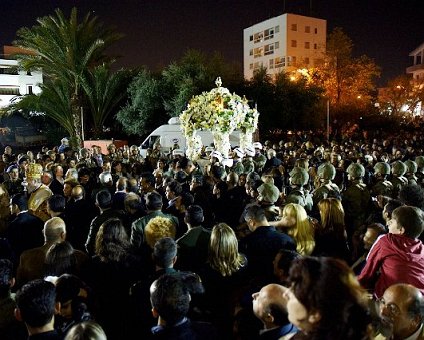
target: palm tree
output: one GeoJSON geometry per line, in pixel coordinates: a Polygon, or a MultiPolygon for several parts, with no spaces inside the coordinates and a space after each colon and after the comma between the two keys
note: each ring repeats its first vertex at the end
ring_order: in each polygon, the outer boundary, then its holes
{"type": "Polygon", "coordinates": [[[89,75],[83,79],[82,84],[84,90],[86,94],[93,122],[95,135],[99,134],[105,121],[108,117],[118,106],[127,94],[127,89],[129,82],[130,72],[121,69],[113,74],[105,64],[96,67],[94,70],[90,71],[89,75]]]}
{"type": "MultiPolygon", "coordinates": [[[[69,88],[70,107],[64,118],[72,120],[66,124],[71,123],[73,128],[70,133],[77,145],[81,145],[82,138],[80,109],[82,101],[82,83],[94,67],[110,60],[105,56],[105,49],[122,36],[110,29],[105,28],[103,24],[99,23],[97,17],[88,13],[78,24],[77,9],[73,8],[68,20],[60,9],[56,9],[55,14],[37,19],[38,24],[30,28],[24,27],[18,30],[15,45],[30,52],[30,54],[19,54],[18,59],[25,70],[42,69],[45,76],[51,79],[54,84],[65,83],[61,89],[69,88]]],[[[51,115],[50,111],[45,114],[51,115]]]]}

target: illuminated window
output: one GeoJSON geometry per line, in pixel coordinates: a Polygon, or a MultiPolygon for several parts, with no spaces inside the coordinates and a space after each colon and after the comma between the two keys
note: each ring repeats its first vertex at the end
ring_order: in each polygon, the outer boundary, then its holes
{"type": "Polygon", "coordinates": [[[254,51],[254,58],[257,58],[262,56],[263,54],[263,47],[258,47],[260,48],[255,48],[254,51]]]}
{"type": "Polygon", "coordinates": [[[277,68],[284,67],[285,65],[284,57],[279,57],[275,58],[275,60],[274,67],[277,68]]]}
{"type": "Polygon", "coordinates": [[[291,24],[291,30],[293,31],[297,31],[297,24],[291,24]]]}
{"type": "Polygon", "coordinates": [[[305,42],[305,46],[304,44],[305,49],[310,49],[310,42],[305,42]]]}
{"type": "Polygon", "coordinates": [[[310,33],[311,29],[310,26],[305,26],[305,33],[310,33]]]}
{"type": "Polygon", "coordinates": [[[260,33],[256,33],[254,36],[254,43],[262,42],[263,40],[263,32],[258,32],[260,33]]]}
{"type": "Polygon", "coordinates": [[[264,55],[269,55],[274,53],[274,44],[267,44],[269,45],[265,45],[264,50],[264,55]]]}
{"type": "Polygon", "coordinates": [[[295,40],[291,40],[291,47],[297,47],[297,41],[295,40]]]}

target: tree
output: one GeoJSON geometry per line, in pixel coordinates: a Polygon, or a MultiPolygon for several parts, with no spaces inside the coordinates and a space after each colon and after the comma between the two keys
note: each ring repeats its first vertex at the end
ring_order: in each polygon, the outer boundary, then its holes
{"type": "MultiPolygon", "coordinates": [[[[45,76],[53,83],[68,91],[67,95],[70,99],[69,111],[63,114],[62,121],[66,120],[67,129],[72,125],[71,137],[75,139],[77,145],[81,145],[81,121],[80,110],[83,100],[82,85],[90,70],[106,61],[111,61],[105,54],[105,50],[114,42],[122,36],[102,25],[96,17],[88,13],[79,24],[78,20],[77,11],[74,7],[68,20],[60,9],[56,9],[55,14],[37,19],[38,24],[29,29],[25,27],[18,30],[15,45],[31,53],[18,55],[19,62],[25,70],[42,69],[45,76]]],[[[46,111],[46,114],[51,115],[51,111],[46,111]]]]}
{"type": "Polygon", "coordinates": [[[107,65],[101,65],[94,68],[94,70],[90,71],[87,77],[82,77],[82,85],[86,95],[93,121],[93,127],[95,136],[99,136],[101,130],[106,120],[110,115],[118,106],[126,95],[126,90],[128,85],[130,72],[122,70],[112,73],[107,65]]]}
{"type": "Polygon", "coordinates": [[[413,79],[404,75],[395,78],[389,81],[387,87],[382,89],[379,94],[378,99],[381,112],[382,112],[388,115],[394,116],[403,120],[408,119],[412,119],[416,113],[424,99],[424,83],[422,79],[413,79]]]}
{"type": "Polygon", "coordinates": [[[117,114],[116,118],[120,124],[122,124],[124,131],[131,135],[144,134],[148,132],[159,124],[165,123],[167,118],[163,105],[162,95],[162,88],[160,78],[153,76],[147,69],[142,69],[129,85],[128,92],[129,101],[126,106],[121,109],[117,114]]]}
{"type": "Polygon", "coordinates": [[[326,52],[324,56],[322,65],[317,67],[314,78],[318,84],[322,84],[325,89],[325,95],[330,101],[333,107],[351,106],[358,107],[370,102],[375,93],[376,89],[375,79],[380,76],[380,69],[371,59],[366,56],[362,56],[358,58],[353,58],[352,55],[353,44],[350,38],[345,34],[341,28],[335,28],[328,38],[327,43],[326,52]]]}

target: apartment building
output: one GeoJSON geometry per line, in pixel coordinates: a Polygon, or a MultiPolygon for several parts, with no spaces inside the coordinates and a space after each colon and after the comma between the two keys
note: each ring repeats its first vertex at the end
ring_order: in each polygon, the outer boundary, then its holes
{"type": "Polygon", "coordinates": [[[313,67],[319,63],[326,49],[326,20],[294,14],[286,13],[285,14],[266,20],[244,29],[243,35],[244,77],[247,79],[251,79],[255,70],[260,68],[265,67],[270,75],[274,75],[282,71],[291,71],[298,68],[313,67]]]}
{"type": "Polygon", "coordinates": [[[419,46],[408,55],[413,58],[413,65],[409,67],[406,69],[406,73],[412,74],[414,80],[424,80],[424,43],[423,43],[419,46]]]}
{"type": "Polygon", "coordinates": [[[23,70],[19,67],[18,62],[13,56],[13,53],[22,52],[18,49],[11,46],[4,46],[4,52],[1,56],[0,61],[0,108],[8,106],[13,98],[20,95],[33,94],[31,93],[37,94],[41,92],[39,85],[43,82],[42,73],[41,71],[33,71],[29,72],[23,70]]]}

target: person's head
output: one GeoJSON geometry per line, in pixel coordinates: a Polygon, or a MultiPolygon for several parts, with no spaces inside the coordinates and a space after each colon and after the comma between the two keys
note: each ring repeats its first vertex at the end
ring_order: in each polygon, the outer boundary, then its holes
{"type": "Polygon", "coordinates": [[[12,215],[22,211],[28,210],[28,201],[26,195],[23,193],[17,193],[19,194],[15,194],[11,199],[10,203],[11,203],[10,207],[12,215]]]}
{"type": "Polygon", "coordinates": [[[103,223],[100,227],[96,237],[95,248],[95,253],[101,257],[105,259],[121,259],[125,254],[129,245],[128,236],[122,222],[119,218],[110,218],[103,223]]]}
{"type": "Polygon", "coordinates": [[[86,321],[79,323],[75,324],[68,332],[63,340],[107,340],[106,334],[100,325],[95,322],[91,321],[86,321]]]}
{"type": "Polygon", "coordinates": [[[256,229],[256,227],[263,225],[268,225],[268,222],[265,214],[265,210],[260,206],[256,204],[253,204],[246,207],[244,213],[244,218],[250,230],[252,231],[256,229]]]}
{"type": "Polygon", "coordinates": [[[168,200],[171,200],[177,197],[182,193],[182,189],[181,184],[174,180],[170,182],[169,182],[166,187],[165,193],[168,200]]]}
{"type": "Polygon", "coordinates": [[[389,233],[403,235],[410,238],[418,238],[424,230],[424,212],[420,209],[416,207],[408,206],[402,206],[395,209],[392,214],[392,218],[388,221],[388,225],[389,233]]]}
{"type": "Polygon", "coordinates": [[[326,257],[317,258],[311,257],[304,257],[294,261],[290,271],[289,279],[291,286],[286,295],[288,299],[287,308],[289,321],[313,338],[332,339],[332,338],[355,339],[364,338],[369,332],[369,321],[366,306],[366,294],[359,284],[353,272],[344,261],[326,257]]]}
{"type": "Polygon", "coordinates": [[[314,234],[314,230],[310,222],[307,214],[305,209],[301,205],[293,203],[290,203],[283,207],[282,214],[282,220],[287,227],[289,227],[288,233],[296,240],[297,247],[296,248],[297,252],[302,255],[310,255],[315,247],[314,234]]]}
{"type": "Polygon", "coordinates": [[[366,231],[363,237],[363,242],[365,251],[366,250],[370,250],[371,247],[379,236],[386,233],[385,228],[382,224],[378,223],[374,223],[367,226],[366,231]]]}
{"type": "Polygon", "coordinates": [[[321,220],[321,225],[324,231],[324,232],[329,231],[334,231],[341,234],[344,234],[345,216],[344,210],[340,200],[335,198],[326,198],[319,201],[318,206],[320,214],[321,220]]]}
{"type": "Polygon", "coordinates": [[[404,186],[400,189],[398,197],[401,202],[406,205],[413,206],[417,207],[421,209],[424,209],[424,189],[420,186],[416,184],[409,184],[404,186]]]}
{"type": "Polygon", "coordinates": [[[67,178],[64,182],[63,193],[65,198],[70,198],[72,194],[72,189],[79,184],[77,180],[75,178],[71,177],[69,178],[67,178]]]}
{"type": "Polygon", "coordinates": [[[191,227],[195,227],[199,226],[203,223],[204,219],[204,215],[202,207],[198,205],[191,205],[186,209],[185,216],[185,222],[191,227]]]}
{"type": "Polygon", "coordinates": [[[0,259],[0,299],[6,298],[9,294],[10,290],[14,285],[15,284],[15,280],[13,270],[13,264],[10,260],[6,259],[0,259]]]}
{"type": "Polygon", "coordinates": [[[150,220],[145,227],[144,231],[145,235],[145,240],[152,250],[157,241],[164,237],[168,237],[175,238],[176,232],[176,227],[174,223],[171,219],[164,217],[160,216],[156,216],[150,220]]]}
{"type": "Polygon", "coordinates": [[[52,182],[53,178],[51,172],[49,171],[43,171],[43,173],[41,177],[41,183],[48,186],[52,182]]]}
{"type": "Polygon", "coordinates": [[[64,212],[65,210],[66,201],[64,196],[60,195],[53,195],[48,199],[47,204],[47,210],[49,214],[51,217],[56,216],[64,212]]]}
{"type": "Polygon", "coordinates": [[[96,204],[100,209],[104,210],[110,208],[112,205],[112,198],[110,192],[107,190],[100,190],[96,195],[96,204]]]}
{"type": "Polygon", "coordinates": [[[140,182],[140,186],[141,190],[145,193],[147,193],[154,189],[155,187],[155,178],[153,174],[151,173],[146,172],[141,174],[140,182]]]}
{"type": "Polygon", "coordinates": [[[72,189],[71,196],[72,198],[77,201],[78,200],[83,199],[85,195],[85,190],[83,186],[81,185],[77,185],[72,189]]]}
{"type": "Polygon", "coordinates": [[[213,188],[213,194],[218,197],[219,197],[227,193],[228,189],[228,185],[226,182],[222,181],[217,181],[219,182],[216,182],[213,188]]]}
{"type": "Polygon", "coordinates": [[[146,208],[151,211],[161,210],[163,204],[162,197],[159,193],[155,192],[151,192],[146,195],[146,208]]]}
{"type": "Polygon", "coordinates": [[[17,180],[19,177],[19,169],[17,165],[15,164],[12,165],[8,167],[6,172],[8,173],[9,177],[12,181],[17,180]]]}
{"type": "Polygon", "coordinates": [[[412,335],[420,326],[424,320],[424,316],[422,311],[422,307],[424,304],[424,299],[422,293],[414,286],[408,284],[398,283],[400,284],[395,284],[386,289],[382,297],[379,301],[379,312],[381,320],[381,331],[386,338],[405,339],[412,335]]]}
{"type": "Polygon", "coordinates": [[[52,217],[52,218],[46,221],[44,225],[43,233],[44,233],[45,242],[53,243],[56,242],[61,242],[65,240],[66,238],[66,226],[64,220],[59,217],[52,217]]]}
{"type": "Polygon", "coordinates": [[[226,223],[219,223],[213,227],[209,244],[209,251],[208,260],[211,267],[217,271],[223,276],[230,276],[246,264],[243,256],[238,253],[238,242],[234,232],[226,223]]]}
{"type": "Polygon", "coordinates": [[[55,287],[52,283],[43,280],[37,279],[26,284],[16,293],[16,304],[15,315],[18,320],[25,322],[28,328],[30,334],[34,334],[32,329],[41,328],[53,330],[54,315],[59,309],[56,303],[56,292],[55,287]]]}
{"type": "Polygon", "coordinates": [[[135,193],[131,192],[125,196],[124,203],[125,211],[126,211],[131,214],[133,214],[137,212],[142,210],[143,206],[141,201],[141,197],[135,193]]]}
{"type": "Polygon", "coordinates": [[[74,273],[76,264],[76,259],[74,253],[74,249],[70,243],[66,241],[55,243],[49,248],[46,254],[45,261],[44,260],[45,268],[45,276],[59,276],[66,273],[74,273]]]}
{"type": "Polygon", "coordinates": [[[41,184],[41,177],[43,173],[43,169],[41,165],[36,163],[32,163],[27,165],[25,173],[27,180],[28,184],[27,188],[29,193],[31,193],[38,188],[41,184]]]}
{"type": "Polygon", "coordinates": [[[56,178],[58,177],[62,178],[60,177],[63,177],[64,171],[63,172],[63,167],[59,165],[58,165],[55,167],[54,174],[56,178]]]}
{"type": "Polygon", "coordinates": [[[150,299],[152,307],[152,315],[157,318],[160,317],[163,322],[168,326],[174,325],[181,321],[187,314],[189,310],[191,298],[191,294],[197,293],[201,293],[203,289],[201,283],[195,275],[183,273],[174,273],[170,274],[165,274],[155,281],[154,281],[150,287],[150,299]]]}
{"type": "Polygon", "coordinates": [[[165,237],[158,240],[155,244],[153,248],[153,252],[152,254],[153,260],[156,266],[162,268],[172,268],[175,263],[177,259],[177,246],[176,241],[169,237],[165,237]]]}
{"type": "Polygon", "coordinates": [[[252,294],[253,304],[253,312],[257,318],[263,322],[265,329],[281,326],[288,324],[287,301],[285,294],[288,288],[277,284],[270,284],[265,286],[258,292],[252,294]]]}
{"type": "Polygon", "coordinates": [[[391,199],[387,201],[387,202],[384,206],[382,214],[383,218],[387,224],[388,221],[392,218],[392,214],[395,209],[403,205],[403,204],[401,201],[393,199],[391,199]]]}
{"type": "Polygon", "coordinates": [[[292,264],[294,260],[300,257],[300,256],[297,252],[292,250],[280,249],[273,260],[274,274],[277,278],[279,283],[284,284],[282,285],[287,285],[287,280],[289,276],[289,271],[292,264]]]}
{"type": "Polygon", "coordinates": [[[126,191],[128,186],[128,179],[125,177],[120,177],[116,183],[116,190],[119,191],[126,191]]]}

